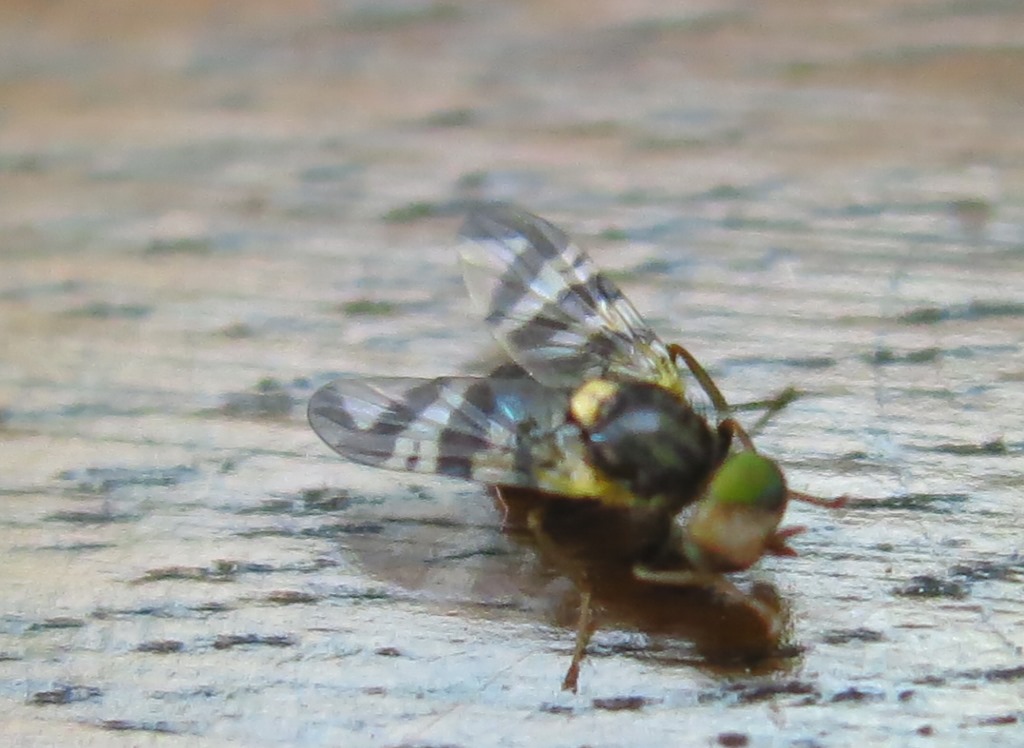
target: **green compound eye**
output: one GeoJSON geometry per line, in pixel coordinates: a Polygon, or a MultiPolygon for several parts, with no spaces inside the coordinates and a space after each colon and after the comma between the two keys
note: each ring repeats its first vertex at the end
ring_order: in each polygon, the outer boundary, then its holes
{"type": "Polygon", "coordinates": [[[788,496],[784,477],[775,462],[754,452],[746,451],[730,456],[719,469],[709,487],[707,500],[724,505],[745,506],[766,510],[773,510],[782,506],[788,496]]]}

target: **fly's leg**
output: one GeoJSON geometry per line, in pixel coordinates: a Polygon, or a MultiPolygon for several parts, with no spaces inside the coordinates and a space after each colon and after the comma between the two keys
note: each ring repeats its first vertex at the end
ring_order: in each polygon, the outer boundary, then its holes
{"type": "Polygon", "coordinates": [[[776,531],[766,542],[764,548],[764,553],[776,556],[794,557],[800,555],[788,543],[788,539],[805,532],[807,528],[803,526],[789,526],[776,531]]]}
{"type": "Polygon", "coordinates": [[[725,418],[719,425],[719,429],[724,429],[729,431],[734,439],[738,440],[746,450],[753,452],[757,451],[750,436],[740,423],[732,418],[725,418]]]}
{"type": "MultiPolygon", "coordinates": [[[[579,611],[577,620],[575,641],[572,659],[562,682],[562,689],[577,694],[580,668],[595,628],[592,613],[592,591],[584,569],[573,580],[580,594],[579,611]]],[[[544,507],[536,507],[529,512],[527,519],[528,527],[532,532],[542,554],[555,558],[566,556],[544,529],[544,507]]]]}
{"type": "Polygon", "coordinates": [[[791,490],[788,490],[788,498],[792,500],[796,500],[830,509],[839,509],[845,507],[849,500],[848,496],[844,495],[834,498],[828,498],[791,490]]]}
{"type": "Polygon", "coordinates": [[[770,399],[735,406],[735,410],[760,409],[765,410],[762,414],[749,429],[749,434],[757,435],[774,417],[791,403],[800,397],[801,393],[796,388],[787,387],[774,397],[770,399]]]}
{"type": "Polygon", "coordinates": [[[506,497],[503,487],[499,486],[492,486],[491,489],[496,503],[501,514],[501,529],[504,533],[515,536],[533,532],[529,524],[529,510],[525,508],[523,504],[513,501],[506,497]]]}
{"type": "Polygon", "coordinates": [[[699,361],[685,348],[678,344],[672,343],[667,346],[669,355],[674,363],[681,359],[685,364],[711,401],[717,412],[722,416],[729,414],[732,410],[722,393],[699,361]]]}
{"type": "Polygon", "coordinates": [[[591,614],[591,594],[589,586],[582,586],[580,593],[580,607],[577,623],[576,638],[572,660],[563,680],[562,690],[577,693],[580,668],[594,630],[591,614]]]}
{"type": "Polygon", "coordinates": [[[721,417],[739,410],[765,409],[749,432],[755,435],[779,412],[800,396],[798,389],[788,387],[771,399],[730,406],[721,392],[703,366],[687,349],[678,344],[673,343],[666,346],[673,363],[682,360],[709,398],[721,417]]]}
{"type": "Polygon", "coordinates": [[[687,587],[708,590],[725,602],[733,603],[753,610],[764,624],[767,635],[773,640],[780,632],[782,621],[778,611],[755,597],[743,591],[722,574],[712,572],[695,570],[659,570],[639,564],[633,567],[634,577],[642,582],[666,586],[687,587]]]}

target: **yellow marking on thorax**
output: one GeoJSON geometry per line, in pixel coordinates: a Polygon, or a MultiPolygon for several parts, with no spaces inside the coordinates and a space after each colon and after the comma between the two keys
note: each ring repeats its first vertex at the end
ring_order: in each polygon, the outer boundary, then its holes
{"type": "Polygon", "coordinates": [[[613,381],[602,379],[593,379],[580,386],[573,394],[570,400],[570,411],[576,422],[585,428],[589,428],[595,423],[602,408],[615,395],[620,387],[613,381]]]}
{"type": "Polygon", "coordinates": [[[659,372],[657,384],[670,391],[681,399],[683,399],[685,392],[683,381],[678,372],[673,366],[670,371],[667,367],[659,372]]]}
{"type": "Polygon", "coordinates": [[[572,460],[562,465],[562,470],[541,469],[537,473],[538,483],[552,493],[564,495],[567,499],[592,499],[613,507],[631,507],[639,503],[639,499],[623,485],[604,476],[596,469],[582,460],[572,460]],[[571,465],[571,471],[565,472],[566,465],[571,465]]]}
{"type": "Polygon", "coordinates": [[[685,389],[682,377],[678,368],[672,360],[666,357],[657,356],[655,360],[657,361],[657,384],[672,392],[681,398],[685,396],[685,389]]]}

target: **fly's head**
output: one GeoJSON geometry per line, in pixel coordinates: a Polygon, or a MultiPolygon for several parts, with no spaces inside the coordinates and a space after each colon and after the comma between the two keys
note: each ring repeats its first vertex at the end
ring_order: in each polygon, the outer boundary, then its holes
{"type": "Polygon", "coordinates": [[[732,455],[725,460],[709,484],[705,497],[697,505],[685,524],[683,548],[688,561],[698,570],[722,572],[742,570],[754,564],[766,553],[782,553],[784,533],[777,530],[786,508],[788,493],[784,476],[775,462],[754,452],[744,451],[732,455]]]}

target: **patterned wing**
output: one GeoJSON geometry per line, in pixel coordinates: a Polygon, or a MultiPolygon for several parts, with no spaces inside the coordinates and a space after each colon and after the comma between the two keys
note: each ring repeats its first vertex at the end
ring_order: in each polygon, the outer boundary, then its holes
{"type": "Polygon", "coordinates": [[[508,380],[455,377],[428,379],[379,377],[339,379],[316,391],[309,404],[308,415],[311,426],[325,443],[344,457],[363,464],[394,470],[444,475],[488,483],[544,489],[537,476],[538,459],[558,461],[563,455],[542,454],[557,448],[556,430],[564,423],[565,397],[529,379],[508,380]]]}
{"type": "Polygon", "coordinates": [[[487,326],[512,359],[538,381],[550,387],[573,387],[590,378],[609,376],[651,381],[681,392],[681,378],[664,345],[614,283],[597,270],[590,258],[554,225],[513,205],[484,203],[472,209],[461,232],[460,252],[465,281],[473,302],[483,314],[487,326]]]}

